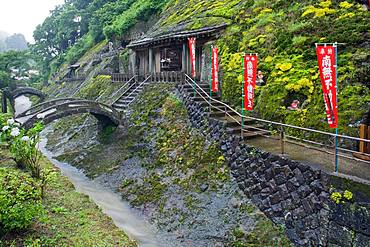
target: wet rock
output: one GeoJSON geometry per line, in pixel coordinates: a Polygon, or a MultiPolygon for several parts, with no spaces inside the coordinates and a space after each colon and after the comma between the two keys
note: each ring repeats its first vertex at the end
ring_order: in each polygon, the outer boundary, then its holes
{"type": "Polygon", "coordinates": [[[329,243],[334,244],[345,247],[349,247],[352,246],[352,236],[350,231],[345,227],[332,223],[329,227],[329,237],[328,239],[329,243]]]}
{"type": "Polygon", "coordinates": [[[353,247],[368,247],[370,244],[370,236],[368,236],[361,234],[357,234],[357,236],[355,238],[353,245],[353,247]]]}
{"type": "Polygon", "coordinates": [[[207,184],[204,184],[200,185],[200,188],[201,192],[205,192],[209,187],[209,185],[207,184]]]}
{"type": "Polygon", "coordinates": [[[230,200],[230,203],[231,207],[235,208],[239,208],[241,205],[241,201],[238,199],[234,197],[230,200]]]}

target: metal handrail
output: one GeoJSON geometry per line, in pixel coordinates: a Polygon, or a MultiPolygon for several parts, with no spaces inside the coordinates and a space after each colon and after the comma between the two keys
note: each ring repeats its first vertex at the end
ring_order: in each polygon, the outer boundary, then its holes
{"type": "MultiPolygon", "coordinates": [[[[238,112],[223,102],[221,101],[219,101],[213,98],[206,92],[197,84],[194,81],[189,75],[185,74],[185,82],[192,86],[195,85],[212,101],[213,101],[222,105],[226,108],[235,113],[241,117],[242,117],[238,112]],[[189,81],[187,81],[187,79],[191,81],[193,83],[189,83],[189,81]]],[[[220,111],[225,111],[225,114],[232,118],[236,122],[241,125],[241,121],[240,123],[234,116],[229,114],[226,110],[227,109],[222,109],[216,106],[213,106],[211,102],[206,99],[203,95],[199,93],[199,96],[203,98],[210,106],[220,111]]],[[[196,89],[195,89],[196,91],[198,90],[196,89]]]]}
{"type": "MultiPolygon", "coordinates": [[[[241,134],[246,131],[243,125],[237,119],[242,119],[251,120],[273,125],[277,128],[280,128],[281,137],[275,139],[274,136],[268,136],[264,134],[255,133],[259,135],[281,141],[282,153],[285,153],[284,143],[286,142],[331,155],[336,155],[339,157],[363,163],[364,164],[370,164],[370,161],[369,161],[355,157],[354,154],[360,154],[370,158],[370,154],[360,152],[356,150],[352,150],[344,147],[335,147],[328,144],[291,136],[287,135],[284,135],[284,128],[291,128],[296,130],[309,132],[318,134],[325,135],[331,140],[337,137],[349,141],[359,141],[367,143],[370,143],[370,140],[361,138],[343,135],[337,135],[333,133],[297,126],[266,120],[248,116],[243,116],[237,111],[225,103],[213,98],[187,74],[185,76],[185,82],[194,89],[194,93],[201,97],[209,105],[210,109],[216,109],[222,112],[225,112],[225,117],[228,116],[230,117],[241,126],[241,134]],[[217,103],[218,106],[213,105],[217,103]],[[235,115],[233,117],[229,114],[235,115]]],[[[272,131],[265,130],[267,133],[272,131]]]]}
{"type": "MultiPolygon", "coordinates": [[[[113,105],[124,95],[137,83],[135,82],[130,86],[121,94],[120,93],[118,98],[117,96],[116,99],[112,101],[111,105],[113,105]]],[[[138,75],[134,75],[131,79],[120,88],[112,97],[112,98],[116,95],[117,95],[120,90],[125,87],[129,84],[130,84],[132,80],[134,80],[137,76],[138,75]]]]}
{"type": "MultiPolygon", "coordinates": [[[[137,91],[139,87],[146,83],[151,77],[151,75],[149,75],[146,79],[137,86],[127,97],[130,97],[133,93],[137,91]]],[[[127,104],[128,105],[130,105],[134,100],[134,99],[127,104]]]]}
{"type": "MultiPolygon", "coordinates": [[[[304,131],[312,132],[320,134],[327,135],[332,137],[336,137],[336,134],[328,132],[313,129],[302,127],[286,124],[281,123],[268,120],[261,119],[249,116],[243,116],[237,111],[230,106],[225,103],[220,101],[213,98],[207,93],[197,84],[194,81],[190,76],[186,74],[185,77],[193,83],[187,83],[190,85],[196,85],[202,92],[206,94],[207,98],[211,99],[210,100],[223,105],[231,111],[237,115],[242,118],[242,117],[253,120],[257,121],[271,124],[276,125],[283,127],[286,127],[304,131]]],[[[354,140],[359,141],[370,142],[370,140],[366,139],[343,135],[338,135],[338,138],[354,140]]],[[[217,107],[212,106],[210,102],[206,100],[212,107],[217,108],[217,107]]],[[[201,97],[205,99],[201,94],[199,94],[201,97]]]]}

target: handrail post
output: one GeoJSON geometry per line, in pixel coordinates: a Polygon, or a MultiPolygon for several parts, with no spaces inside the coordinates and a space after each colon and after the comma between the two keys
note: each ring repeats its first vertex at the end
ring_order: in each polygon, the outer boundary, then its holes
{"type": "Polygon", "coordinates": [[[338,156],[339,150],[338,148],[339,144],[338,132],[338,128],[336,128],[336,135],[334,137],[334,158],[335,172],[338,173],[339,171],[339,154],[338,156]]]}
{"type": "MultiPolygon", "coordinates": [[[[210,81],[209,83],[210,87],[210,91],[209,93],[211,94],[209,94],[212,99],[212,45],[210,48],[210,76],[209,74],[210,81]]],[[[210,114],[211,112],[211,107],[210,109],[210,114]]]]}
{"type": "Polygon", "coordinates": [[[281,126],[280,133],[280,140],[281,150],[281,154],[285,154],[285,135],[284,128],[285,127],[281,126]]]}
{"type": "MultiPolygon", "coordinates": [[[[242,107],[241,122],[242,126],[241,127],[241,135],[243,139],[244,124],[245,118],[244,120],[245,116],[245,86],[246,80],[245,82],[245,78],[243,75],[242,91],[242,107]]],[[[243,66],[243,74],[244,76],[245,74],[245,66],[243,66]]],[[[244,64],[244,54],[242,57],[242,64],[244,64]]]]}
{"type": "Polygon", "coordinates": [[[227,120],[227,109],[225,105],[224,108],[224,119],[227,120]]]}

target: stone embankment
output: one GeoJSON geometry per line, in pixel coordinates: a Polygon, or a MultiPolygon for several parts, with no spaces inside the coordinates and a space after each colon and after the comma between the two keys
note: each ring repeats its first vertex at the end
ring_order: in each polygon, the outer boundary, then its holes
{"type": "Polygon", "coordinates": [[[229,164],[233,175],[237,180],[240,189],[271,219],[276,223],[284,225],[288,236],[296,246],[358,246],[365,247],[370,246],[370,204],[344,203],[336,204],[330,198],[330,176],[324,172],[313,168],[309,165],[263,151],[245,144],[241,138],[232,134],[223,122],[210,118],[208,109],[192,98],[193,94],[187,92],[183,87],[179,86],[180,94],[188,112],[190,120],[193,126],[201,130],[206,137],[212,140],[218,140],[223,153],[229,164]]]}

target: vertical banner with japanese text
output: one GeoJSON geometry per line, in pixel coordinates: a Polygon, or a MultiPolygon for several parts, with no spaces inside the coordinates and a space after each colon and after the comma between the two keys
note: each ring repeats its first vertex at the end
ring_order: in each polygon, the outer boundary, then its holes
{"type": "Polygon", "coordinates": [[[219,71],[218,54],[218,48],[214,47],[213,49],[212,47],[212,79],[213,77],[212,84],[212,92],[218,92],[219,90],[219,71]]]}
{"type": "Polygon", "coordinates": [[[195,78],[196,76],[196,38],[188,38],[189,44],[190,56],[192,72],[192,77],[195,78]]]}
{"type": "Polygon", "coordinates": [[[322,86],[324,100],[328,123],[330,128],[338,128],[338,110],[337,101],[336,78],[336,47],[332,45],[328,45],[324,46],[319,44],[316,48],[320,73],[320,75],[322,86]]]}
{"type": "Polygon", "coordinates": [[[258,58],[256,54],[254,55],[245,55],[244,58],[244,106],[245,110],[253,110],[254,106],[254,92],[256,84],[257,66],[258,58]]]}

